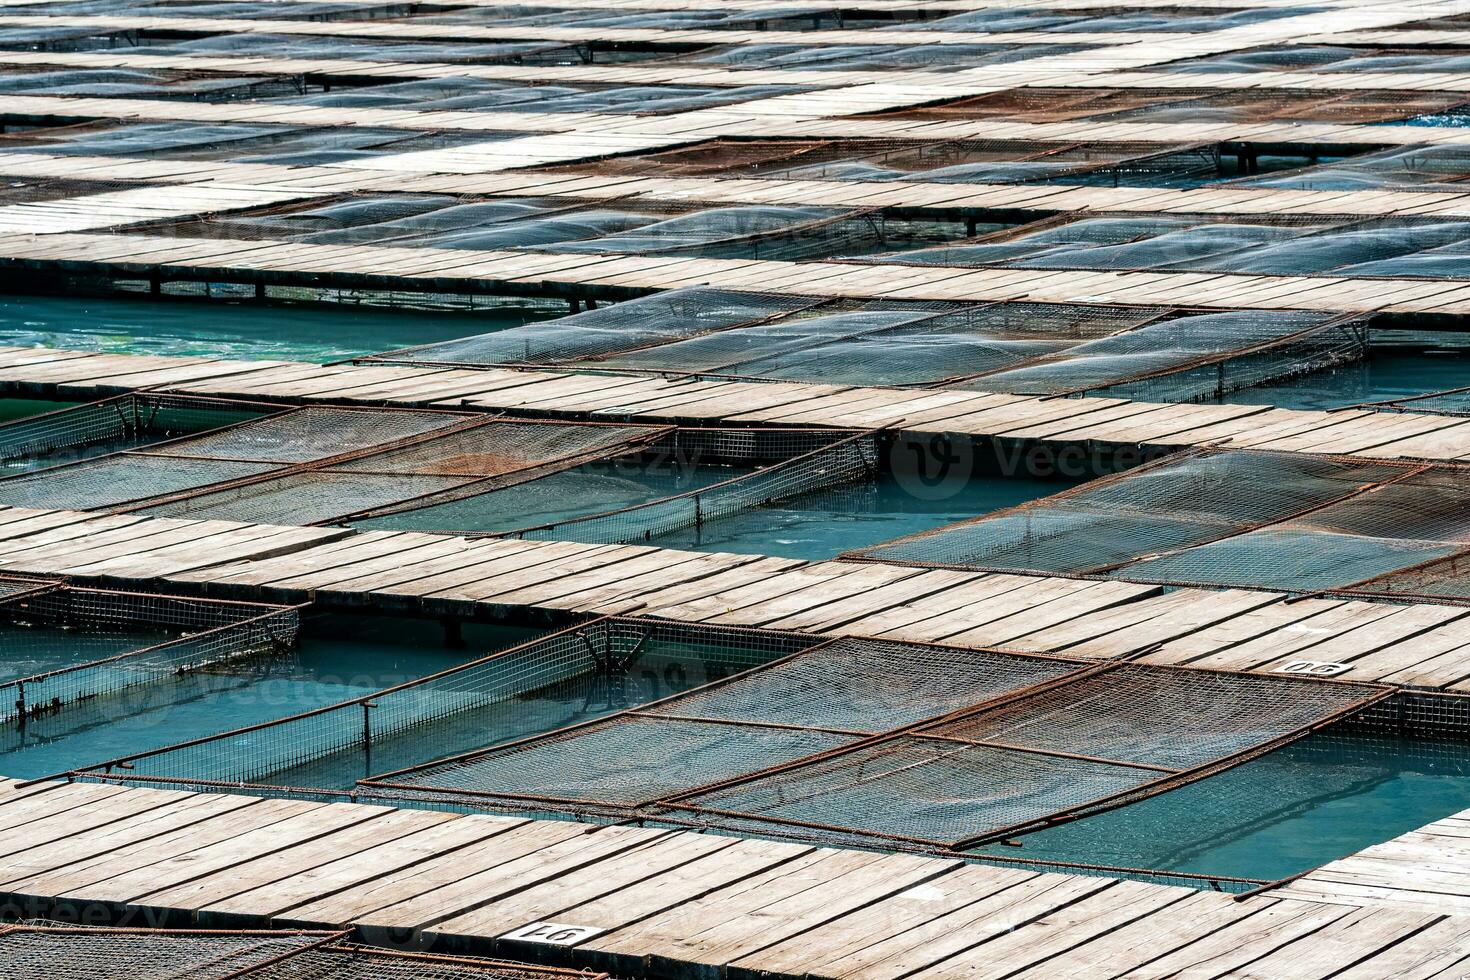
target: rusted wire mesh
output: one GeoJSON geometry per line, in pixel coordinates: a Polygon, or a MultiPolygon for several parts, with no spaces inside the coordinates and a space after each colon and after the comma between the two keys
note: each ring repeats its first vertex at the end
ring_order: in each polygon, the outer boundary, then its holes
{"type": "Polygon", "coordinates": [[[305,931],[219,931],[75,927],[49,923],[0,924],[0,974],[13,980],[113,980],[125,976],[138,980],[225,980],[244,975],[265,980],[605,980],[606,974],[558,969],[492,959],[395,951],[347,942],[345,932],[305,931]]]}
{"type": "Polygon", "coordinates": [[[604,819],[663,819],[746,833],[850,844],[884,844],[948,852],[1163,792],[1238,764],[1369,706],[1388,692],[1373,686],[1122,663],[1099,665],[1061,659],[873,640],[842,638],[702,688],[577,726],[374,777],[359,784],[363,791],[398,801],[511,811],[564,812],[604,819]]]}
{"type": "Polygon", "coordinates": [[[18,602],[43,592],[60,587],[61,581],[21,576],[5,575],[0,577],[0,605],[18,602]]]}
{"type": "Polygon", "coordinates": [[[296,607],[56,586],[37,588],[33,582],[29,592],[22,587],[9,602],[0,597],[0,636],[7,654],[6,670],[0,676],[0,721],[11,722],[60,711],[75,704],[140,686],[165,682],[219,663],[284,652],[295,645],[300,618],[296,607]]]}
{"type": "MultiPolygon", "coordinates": [[[[270,473],[307,461],[341,456],[473,421],[475,417],[461,413],[360,408],[304,407],[242,422],[236,409],[227,406],[228,426],[222,418],[211,431],[160,442],[148,440],[138,447],[25,472],[0,480],[0,504],[45,508],[110,509],[270,473]]],[[[160,408],[165,424],[186,425],[215,410],[166,404],[160,408]]],[[[121,401],[106,404],[101,414],[114,413],[127,404],[121,401]]],[[[126,422],[122,432],[137,431],[139,422],[126,422]]],[[[76,445],[69,435],[55,442],[76,445]]],[[[100,438],[105,441],[113,438],[109,429],[100,438]]]]}
{"type": "Polygon", "coordinates": [[[0,926],[0,974],[16,980],[109,980],[124,976],[140,980],[194,980],[198,978],[224,978],[243,970],[252,970],[327,942],[341,939],[342,933],[284,931],[276,932],[216,932],[94,928],[29,925],[0,926]]]}
{"type": "Polygon", "coordinates": [[[142,392],[134,392],[97,402],[62,409],[0,425],[0,474],[10,474],[137,447],[223,427],[280,411],[280,407],[242,401],[142,392]]]}
{"type": "Polygon", "coordinates": [[[562,808],[591,813],[646,810],[662,800],[766,768],[857,742],[865,738],[1068,674],[1080,666],[1072,661],[861,639],[842,639],[824,644],[720,682],[635,709],[556,732],[374,778],[362,785],[398,798],[465,799],[502,807],[562,808]]]}
{"type": "Polygon", "coordinates": [[[379,771],[396,758],[410,764],[461,745],[482,746],[487,732],[525,733],[545,730],[532,710],[528,718],[523,701],[535,699],[585,701],[656,658],[720,665],[722,670],[740,671],[815,645],[817,638],[785,632],[686,626],[670,623],[612,618],[579,625],[405,684],[275,721],[101,763],[80,773],[84,778],[185,787],[197,784],[271,784],[299,787],[350,786],[365,774],[364,761],[377,760],[379,771]]]}
{"type": "Polygon", "coordinates": [[[666,802],[704,824],[743,829],[767,825],[779,832],[830,840],[876,839],[957,851],[1124,804],[1191,783],[1271,750],[1382,699],[1389,692],[1366,685],[1338,684],[1124,663],[1078,673],[1003,701],[731,782],[666,802]]]}

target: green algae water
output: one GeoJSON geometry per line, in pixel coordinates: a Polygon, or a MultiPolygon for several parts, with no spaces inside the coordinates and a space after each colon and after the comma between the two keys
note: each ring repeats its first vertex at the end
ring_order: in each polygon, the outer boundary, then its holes
{"type": "Polygon", "coordinates": [[[1275,881],[1395,837],[1470,807],[1470,744],[1447,740],[1420,740],[1351,733],[1324,732],[1309,737],[1263,757],[1184,787],[1131,805],[1019,838],[1021,846],[991,845],[975,853],[1010,858],[1025,858],[1275,881]]]}
{"type": "Polygon", "coordinates": [[[302,306],[238,304],[220,302],[162,301],[31,296],[0,296],[0,346],[42,346],[113,353],[289,360],[321,362],[454,339],[520,325],[566,312],[532,304],[499,306],[482,312],[424,312],[302,306]]]}
{"type": "MultiPolygon", "coordinates": [[[[0,773],[20,779],[43,776],[242,727],[364,695],[456,665],[524,640],[536,631],[517,627],[465,626],[466,649],[447,649],[437,623],[324,615],[304,622],[300,649],[292,654],[246,661],[99,698],[4,730],[0,743],[0,773]]],[[[94,644],[65,645],[55,631],[45,630],[30,661],[58,666],[85,661],[107,653],[94,644]]],[[[7,634],[0,636],[0,649],[8,660],[20,644],[7,634]]],[[[98,639],[111,652],[117,652],[118,635],[98,639]]],[[[131,648],[147,645],[150,636],[138,633],[131,648]]],[[[28,666],[15,670],[10,674],[32,673],[28,666]]]]}

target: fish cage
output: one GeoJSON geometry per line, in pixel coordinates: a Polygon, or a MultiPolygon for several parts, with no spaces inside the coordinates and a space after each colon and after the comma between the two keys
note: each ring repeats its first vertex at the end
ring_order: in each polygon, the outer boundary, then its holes
{"type": "Polygon", "coordinates": [[[7,657],[0,678],[0,723],[19,725],[101,698],[244,659],[275,656],[295,648],[299,624],[299,607],[95,589],[38,580],[0,579],[0,634],[7,657]]]}
{"type": "Polygon", "coordinates": [[[882,262],[941,266],[1100,270],[1183,270],[1281,275],[1458,278],[1470,275],[1470,262],[1464,255],[1470,236],[1470,221],[1390,217],[1331,219],[1294,217],[1290,219],[1121,214],[1104,216],[1051,218],[978,238],[883,256],[882,262]]]}
{"type": "Polygon", "coordinates": [[[360,126],[333,128],[251,123],[220,123],[177,121],[139,122],[96,121],[79,124],[52,126],[8,133],[0,151],[38,151],[61,156],[121,156],[159,159],[308,166],[363,161],[405,153],[516,139],[530,134],[518,131],[418,131],[360,126]]]}
{"type": "Polygon", "coordinates": [[[642,687],[637,674],[650,664],[675,664],[682,672],[701,667],[710,678],[732,674],[815,645],[821,638],[778,631],[686,626],[654,620],[605,618],[592,620],[417,680],[308,712],[98,764],[70,774],[78,779],[189,789],[249,787],[271,795],[344,795],[358,780],[391,767],[419,764],[448,749],[480,747],[489,740],[524,737],[566,724],[563,719],[618,711],[620,699],[636,702],[655,699],[657,687],[642,687]],[[546,714],[545,706],[573,701],[575,710],[546,714]]]}
{"type": "Polygon", "coordinates": [[[145,392],[131,392],[96,402],[64,408],[0,425],[0,474],[6,475],[143,446],[241,423],[283,411],[282,407],[246,401],[145,392]]]}
{"type": "Polygon", "coordinates": [[[125,976],[140,980],[229,980],[246,975],[261,980],[607,980],[607,974],[553,968],[493,959],[392,950],[349,942],[351,931],[299,930],[204,930],[77,926],[45,920],[0,924],[0,973],[13,980],[113,980],[125,976]]]}
{"type": "Polygon", "coordinates": [[[696,287],[666,292],[537,324],[361,358],[359,362],[466,368],[533,365],[587,371],[765,381],[773,380],[886,387],[955,387],[1022,394],[1108,394],[1168,401],[1198,400],[1360,359],[1369,347],[1370,333],[1365,317],[1288,311],[1195,312],[1186,309],[1021,302],[963,303],[827,300],[696,287]]]}
{"type": "Polygon", "coordinates": [[[312,461],[379,447],[426,432],[482,420],[483,415],[442,411],[313,406],[291,409],[272,408],[217,401],[146,395],[130,396],[23,420],[0,431],[14,430],[16,451],[35,454],[82,446],[81,458],[0,478],[0,503],[14,506],[112,510],[134,502],[282,470],[312,461]]]}
{"type": "Polygon", "coordinates": [[[704,429],[661,426],[494,419],[329,465],[306,465],[282,473],[139,505],[135,510],[152,516],[434,531],[467,535],[581,540],[596,543],[634,543],[802,496],[875,480],[879,471],[878,433],[817,429],[704,429]]]}
{"type": "Polygon", "coordinates": [[[894,217],[882,209],[771,205],[729,205],[618,199],[603,201],[575,198],[466,198],[437,195],[357,194],[327,201],[313,200],[185,221],[165,221],[134,228],[183,237],[289,241],[317,244],[391,244],[396,247],[490,250],[516,249],[540,252],[679,256],[683,257],[793,261],[876,254],[940,243],[963,234],[963,225],[949,221],[894,217]]]}
{"type": "Polygon", "coordinates": [[[1133,122],[1246,122],[1291,121],[1356,124],[1401,122],[1426,114],[1455,112],[1470,102],[1463,93],[1380,90],[1323,92],[1264,85],[1258,88],[1242,89],[1199,87],[1186,92],[1167,88],[1026,88],[979,95],[940,104],[882,113],[881,118],[918,118],[954,121],[999,117],[1007,120],[1042,123],[1075,120],[1133,122]]]}
{"type": "Polygon", "coordinates": [[[10,574],[0,575],[0,607],[26,599],[40,592],[52,590],[61,586],[62,582],[58,580],[10,574]]]}
{"type": "Polygon", "coordinates": [[[719,176],[819,180],[906,181],[953,183],[1020,183],[1051,180],[1109,185],[1140,183],[1145,186],[1171,186],[1171,181],[1200,182],[1217,179],[1224,173],[1216,145],[1126,143],[1055,143],[989,140],[854,139],[714,140],[686,147],[556,167],[556,172],[640,176],[719,176]]]}
{"type": "Polygon", "coordinates": [[[923,566],[1105,577],[1156,584],[1259,588],[1304,593],[1341,590],[1392,593],[1423,588],[1440,599],[1470,599],[1458,570],[1470,541],[1470,466],[1248,450],[1202,449],[1187,451],[1023,505],[851,553],[847,557],[923,566]]]}
{"type": "Polygon", "coordinates": [[[1393,693],[1377,686],[1113,662],[1104,664],[995,651],[848,638],[829,641],[734,677],[606,718],[373,777],[359,784],[362,791],[417,804],[681,823],[736,832],[850,845],[954,853],[1166,792],[1234,767],[1370,707],[1393,693]],[[1181,738],[1181,719],[1188,719],[1189,735],[1181,738]]]}

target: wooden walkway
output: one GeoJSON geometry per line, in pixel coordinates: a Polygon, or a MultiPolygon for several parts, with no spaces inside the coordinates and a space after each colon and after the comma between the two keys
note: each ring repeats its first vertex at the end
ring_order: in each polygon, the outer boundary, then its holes
{"type": "Polygon", "coordinates": [[[1424,827],[1330,863],[1284,886],[1277,895],[1336,905],[1389,908],[1406,911],[1470,915],[1470,810],[1430,823],[1424,827]]]}
{"type": "Polygon", "coordinates": [[[208,926],[273,924],[356,926],[369,938],[433,942],[610,971],[619,976],[923,978],[1244,976],[1296,978],[1430,976],[1470,958],[1470,922],[1432,909],[1352,907],[1270,895],[1246,899],[1161,885],[632,827],[591,828],[580,824],[81,784],[17,787],[0,784],[4,892],[11,906],[36,915],[106,907],[143,922],[163,911],[208,926]],[[572,945],[530,944],[503,936],[539,921],[579,927],[581,938],[572,945]]]}
{"type": "Polygon", "coordinates": [[[1267,672],[1299,659],[1350,664],[1347,678],[1456,694],[1470,693],[1470,607],[1403,605],[1332,598],[1287,599],[1276,592],[1160,588],[1130,583],[925,569],[838,561],[812,561],[634,546],[465,538],[435,534],[295,527],[0,508],[0,569],[124,585],[169,583],[214,596],[322,603],[336,608],[493,618],[538,612],[651,616],[685,622],[1048,652],[1102,659],[1141,655],[1144,662],[1267,672]]]}
{"type": "Polygon", "coordinates": [[[781,382],[709,381],[491,368],[480,370],[366,364],[329,366],[282,361],[111,354],[41,348],[0,348],[0,392],[36,397],[87,400],[143,389],[302,404],[316,402],[493,410],[591,420],[630,420],[708,424],[764,424],[851,428],[887,427],[904,432],[1043,442],[1073,447],[1210,446],[1448,461],[1470,459],[1470,419],[1428,413],[1292,410],[1267,406],[1156,403],[1113,398],[1052,398],[951,390],[905,390],[781,382]]]}
{"type": "Polygon", "coordinates": [[[406,291],[578,296],[615,299],[693,285],[845,298],[968,301],[1028,300],[1038,302],[1380,313],[1435,317],[1470,315],[1470,285],[1464,281],[1137,271],[1096,271],[942,267],[832,261],[823,263],[606,254],[569,254],[359,245],[352,246],[164,236],[62,233],[40,236],[0,235],[0,267],[89,273],[134,278],[398,289],[406,291]]]}
{"type": "MultiPolygon", "coordinates": [[[[573,201],[885,208],[907,216],[1023,220],[1084,213],[1470,218],[1470,194],[1457,190],[1171,189],[569,174],[527,169],[737,139],[1029,142],[1052,148],[1130,144],[1326,158],[1390,147],[1470,148],[1465,126],[1340,124],[1331,115],[1190,122],[948,114],[926,109],[957,98],[1024,89],[1341,96],[1392,104],[1400,93],[1470,93],[1465,70],[1178,70],[1180,61],[1304,46],[1470,45],[1470,0],[1260,0],[1286,16],[1206,32],[908,31],[912,18],[968,11],[1117,11],[1117,0],[850,0],[842,9],[894,15],[893,24],[795,31],[788,0],[560,0],[573,12],[746,11],[775,25],[637,27],[434,22],[473,6],[522,15],[523,0],[438,0],[407,11],[285,0],[259,18],[199,3],[176,17],[0,0],[0,32],[78,51],[0,51],[0,71],[153,73],[314,85],[444,79],[592,86],[790,86],[789,93],[732,92],[730,104],[662,115],[298,104],[268,96],[222,99],[8,93],[0,101],[0,186],[0,272],[54,275],[611,299],[694,285],[865,299],[1048,302],[1394,314],[1406,325],[1459,326],[1470,311],[1470,280],[1027,270],[343,246],[102,233],[159,222],[359,193],[562,197],[573,201]],[[443,134],[442,148],[383,153],[316,166],[239,164],[222,151],[212,160],[69,155],[55,140],[120,123],[443,134]],[[764,46],[785,44],[840,58],[869,49],[860,67],[765,66],[764,46]],[[470,62],[451,45],[490,45],[510,56],[525,42],[553,65],[470,62]],[[1021,59],[979,65],[971,45],[1021,59]]],[[[81,784],[20,787],[0,776],[0,894],[26,915],[89,907],[217,925],[358,925],[368,934],[676,980],[808,978],[1434,977],[1470,973],[1470,815],[1452,816],[1245,900],[1155,884],[660,830],[81,784]],[[533,921],[581,927],[570,946],[530,945],[506,936],[533,921]]],[[[0,569],[208,595],[319,601],[324,607],[471,618],[613,614],[1265,672],[1299,659],[1348,664],[1347,678],[1400,686],[1406,706],[1456,706],[1470,691],[1470,608],[1012,575],[659,549],[0,508],[0,569]]],[[[1030,397],[971,392],[380,365],[335,365],[0,348],[0,393],[79,400],[140,389],[242,396],[273,402],[447,406],[582,419],[893,428],[1074,448],[1225,446],[1394,458],[1470,461],[1470,418],[1030,397]]],[[[1237,0],[1196,0],[1193,11],[1238,11],[1237,0]]],[[[1178,0],[1134,0],[1131,12],[1180,7],[1178,0]]]]}
{"type": "MultiPolygon", "coordinates": [[[[1000,215],[1024,220],[1059,214],[1157,213],[1187,215],[1394,216],[1470,217],[1470,193],[1455,191],[1323,191],[1245,187],[1183,189],[1107,188],[1078,185],[951,184],[920,181],[873,181],[716,177],[654,177],[518,171],[455,175],[248,163],[227,163],[16,152],[0,154],[0,175],[52,179],[99,179],[159,187],[228,185],[269,193],[424,193],[505,196],[550,196],[590,201],[696,202],[703,205],[751,204],[897,209],[921,217],[945,218],[1000,215]]],[[[168,215],[119,215],[108,228],[168,215]]],[[[38,233],[78,229],[17,225],[8,231],[38,233]]],[[[155,202],[164,194],[140,187],[155,202]]]]}

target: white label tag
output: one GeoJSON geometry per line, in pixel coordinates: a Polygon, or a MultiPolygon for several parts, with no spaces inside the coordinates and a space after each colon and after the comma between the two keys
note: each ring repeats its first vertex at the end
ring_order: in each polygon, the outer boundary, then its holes
{"type": "Polygon", "coordinates": [[[500,936],[500,940],[508,940],[560,946],[571,946],[595,936],[606,930],[601,928],[550,922],[533,922],[500,936]]]}
{"type": "Polygon", "coordinates": [[[1346,672],[1353,668],[1350,664],[1304,660],[1298,660],[1287,663],[1273,671],[1277,673],[1320,676],[1335,676],[1346,672]]]}

